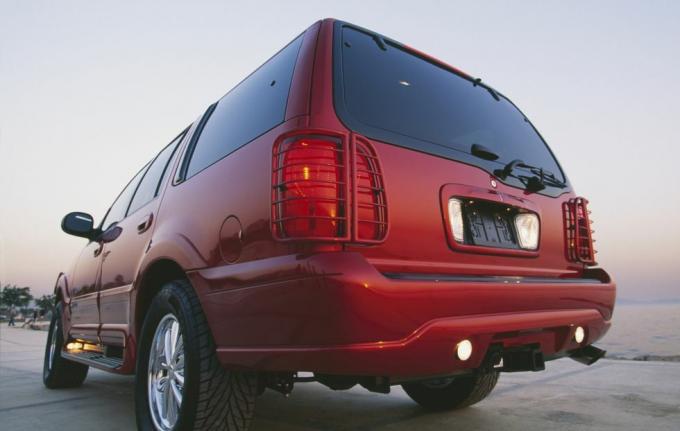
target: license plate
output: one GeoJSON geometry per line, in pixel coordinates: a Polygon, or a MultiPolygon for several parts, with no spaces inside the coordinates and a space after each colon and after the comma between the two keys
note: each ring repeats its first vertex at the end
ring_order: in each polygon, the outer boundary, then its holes
{"type": "Polygon", "coordinates": [[[465,213],[470,234],[471,234],[471,242],[475,245],[503,248],[519,248],[515,236],[512,221],[512,215],[501,207],[475,204],[465,206],[465,213]]]}

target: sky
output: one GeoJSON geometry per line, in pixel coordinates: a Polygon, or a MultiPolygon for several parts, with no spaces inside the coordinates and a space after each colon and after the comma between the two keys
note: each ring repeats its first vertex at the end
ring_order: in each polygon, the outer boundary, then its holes
{"type": "Polygon", "coordinates": [[[600,264],[617,280],[620,298],[643,300],[680,298],[680,197],[677,174],[680,162],[680,1],[570,1],[475,2],[465,1],[311,1],[233,2],[119,1],[113,2],[0,0],[0,282],[30,286],[36,295],[50,292],[58,273],[68,268],[85,241],[62,233],[58,224],[67,211],[88,211],[99,221],[118,193],[139,168],[212,103],[317,19],[331,16],[361,25],[435,56],[483,80],[509,96],[535,124],[558,157],[577,193],[590,199],[600,264]]]}

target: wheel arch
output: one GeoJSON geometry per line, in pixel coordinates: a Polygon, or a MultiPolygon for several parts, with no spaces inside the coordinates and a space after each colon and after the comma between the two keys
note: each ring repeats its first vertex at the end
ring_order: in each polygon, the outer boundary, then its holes
{"type": "Polygon", "coordinates": [[[159,258],[147,266],[141,275],[134,300],[133,317],[134,315],[134,334],[136,339],[138,339],[146,314],[154,297],[166,283],[174,280],[183,279],[188,280],[185,270],[174,260],[170,258],[159,258]]]}
{"type": "Polygon", "coordinates": [[[140,261],[135,279],[130,306],[130,334],[137,341],[146,315],[153,298],[165,283],[173,280],[182,279],[188,280],[186,272],[194,268],[204,267],[207,263],[190,240],[186,236],[169,231],[162,225],[158,225],[152,240],[152,246],[140,261]]]}

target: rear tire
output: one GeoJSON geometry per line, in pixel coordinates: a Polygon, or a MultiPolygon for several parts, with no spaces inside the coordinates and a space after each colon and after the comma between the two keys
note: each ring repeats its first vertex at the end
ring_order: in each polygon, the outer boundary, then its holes
{"type": "Polygon", "coordinates": [[[58,303],[55,307],[49,329],[48,334],[44,359],[43,374],[43,382],[46,387],[51,389],[79,387],[83,383],[87,375],[89,367],[86,365],[74,362],[63,358],[61,354],[64,344],[64,337],[61,316],[62,303],[58,303]]]}
{"type": "Polygon", "coordinates": [[[478,373],[445,379],[408,383],[401,385],[406,393],[416,402],[426,409],[434,411],[454,410],[470,406],[486,398],[493,390],[500,374],[495,371],[488,373],[478,373]]]}
{"type": "Polygon", "coordinates": [[[189,283],[183,279],[167,283],[153,300],[145,319],[140,337],[135,388],[135,401],[138,430],[213,430],[246,431],[254,414],[254,408],[257,391],[257,376],[253,373],[226,371],[217,360],[214,341],[198,299],[189,283]],[[166,408],[164,391],[165,385],[171,385],[166,395],[173,396],[175,410],[166,408]],[[164,341],[167,333],[175,344],[169,348],[164,341]],[[174,412],[169,415],[163,413],[174,412]]]}

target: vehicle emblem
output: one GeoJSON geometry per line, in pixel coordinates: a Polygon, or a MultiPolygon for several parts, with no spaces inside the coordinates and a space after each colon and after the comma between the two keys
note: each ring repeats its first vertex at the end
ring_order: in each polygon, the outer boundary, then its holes
{"type": "Polygon", "coordinates": [[[497,187],[497,183],[493,178],[491,181],[491,185],[494,189],[495,188],[497,187]]]}

